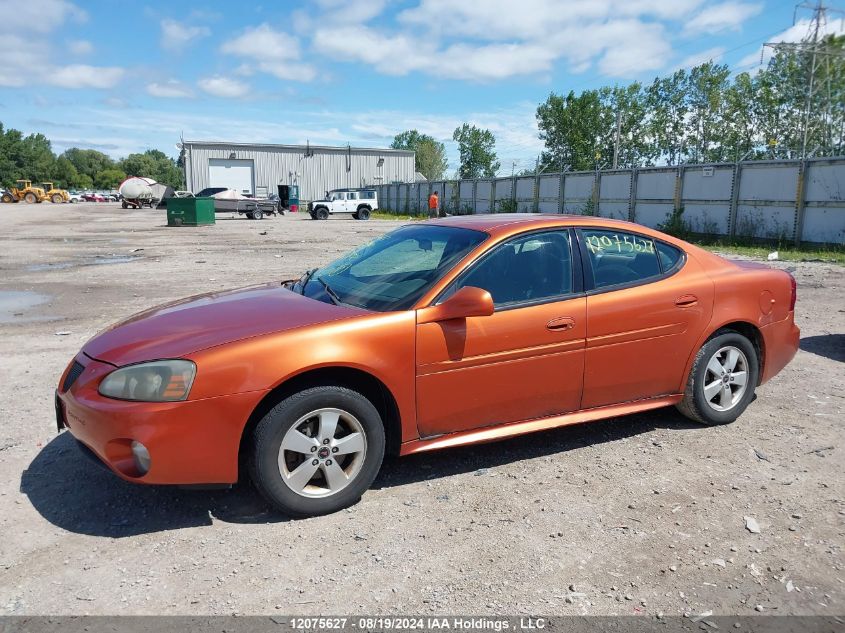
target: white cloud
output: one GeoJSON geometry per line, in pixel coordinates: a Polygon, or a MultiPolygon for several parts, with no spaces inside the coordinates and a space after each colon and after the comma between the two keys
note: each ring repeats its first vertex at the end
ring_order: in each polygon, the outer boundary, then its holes
{"type": "Polygon", "coordinates": [[[185,24],[172,19],[164,19],[160,21],[161,33],[161,44],[162,48],[172,51],[178,51],[182,50],[193,41],[208,36],[211,32],[209,28],[205,26],[201,26],[185,24]]]}
{"type": "Polygon", "coordinates": [[[365,22],[381,14],[387,4],[386,0],[317,0],[317,4],[324,10],[333,21],[347,23],[352,22],[359,23],[365,22]]]}
{"type": "Polygon", "coordinates": [[[5,34],[0,37],[0,86],[19,87],[30,85],[32,76],[38,76],[40,81],[46,84],[71,89],[94,88],[109,88],[118,83],[124,74],[124,69],[119,67],[108,67],[83,64],[57,65],[51,62],[49,41],[38,38],[25,37],[13,34],[5,34]]]}
{"type": "Polygon", "coordinates": [[[367,17],[380,11],[378,1],[359,0],[371,6],[369,13],[364,9],[357,9],[358,21],[339,22],[336,17],[349,8],[338,0],[318,0],[325,13],[312,20],[314,25],[313,49],[340,61],[358,61],[372,66],[379,72],[390,75],[404,75],[418,71],[435,77],[487,82],[518,76],[547,76],[561,59],[579,73],[595,66],[602,75],[626,79],[644,72],[664,68],[672,53],[667,22],[685,20],[703,5],[704,0],[676,0],[672,2],[655,2],[651,0],[568,0],[563,7],[560,0],[491,0],[456,3],[452,0],[422,0],[415,6],[399,12],[394,29],[365,25],[367,17]]]}
{"type": "Polygon", "coordinates": [[[47,82],[57,86],[68,88],[110,88],[120,81],[124,74],[124,69],[119,67],[105,67],[80,64],[54,67],[45,78],[47,82]]]}
{"type": "Polygon", "coordinates": [[[71,53],[75,55],[81,56],[90,54],[94,49],[93,44],[87,40],[72,40],[68,42],[68,48],[71,53]]]}
{"type": "Polygon", "coordinates": [[[214,96],[229,98],[237,98],[246,95],[249,91],[249,86],[246,84],[237,80],[220,76],[199,79],[198,83],[199,87],[204,91],[214,96]]]}
{"type": "MultiPolygon", "coordinates": [[[[777,35],[770,38],[769,42],[799,42],[806,38],[810,35],[811,24],[808,19],[798,20],[795,25],[777,35]]],[[[741,59],[736,65],[737,70],[746,70],[754,66],[760,66],[761,60],[763,65],[767,64],[775,52],[771,47],[762,47],[741,59]]],[[[828,35],[845,35],[845,20],[830,20],[823,24],[819,32],[821,37],[828,35]]]]}
{"type": "Polygon", "coordinates": [[[687,22],[684,27],[684,34],[689,35],[712,34],[726,30],[739,30],[743,22],[762,11],[762,4],[729,1],[706,7],[687,22]]]}
{"type": "Polygon", "coordinates": [[[167,98],[187,98],[193,96],[193,92],[189,87],[174,79],[170,79],[164,82],[153,82],[147,85],[146,89],[149,94],[156,97],[167,98]]]}
{"type": "Polygon", "coordinates": [[[725,51],[725,47],[713,47],[688,56],[683,59],[677,64],[676,68],[681,69],[687,69],[695,67],[710,61],[717,62],[721,59],[725,51]]]}
{"type": "MultiPolygon", "coordinates": [[[[317,73],[313,66],[300,62],[299,40],[294,36],[275,30],[265,23],[256,27],[247,29],[238,36],[225,42],[221,47],[221,52],[249,60],[260,71],[274,76],[280,79],[307,82],[313,80],[317,73]]],[[[249,74],[249,66],[243,64],[238,71],[239,74],[249,74]]]]}
{"type": "Polygon", "coordinates": [[[49,34],[70,19],[78,24],[86,21],[88,16],[84,10],[72,3],[65,0],[0,0],[0,14],[3,18],[0,22],[0,33],[20,33],[23,28],[28,33],[49,34]]]}

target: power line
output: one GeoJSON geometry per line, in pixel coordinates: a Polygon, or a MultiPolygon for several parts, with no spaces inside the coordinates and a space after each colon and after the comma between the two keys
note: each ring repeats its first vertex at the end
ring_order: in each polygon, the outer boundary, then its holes
{"type": "Polygon", "coordinates": [[[831,90],[831,77],[829,72],[825,74],[826,86],[817,85],[817,74],[820,68],[820,57],[828,64],[831,57],[845,57],[842,50],[835,49],[819,37],[820,31],[826,31],[828,13],[837,13],[845,15],[843,11],[825,6],[822,0],[817,0],[816,5],[805,2],[796,5],[793,17],[793,25],[795,25],[799,11],[810,9],[813,14],[808,27],[808,36],[800,42],[768,42],[763,45],[772,49],[777,53],[785,52],[810,57],[804,108],[802,115],[803,123],[801,153],[802,159],[807,157],[807,144],[812,126],[822,124],[824,133],[829,125],[829,115],[832,107],[830,100],[831,90]],[[822,117],[813,117],[814,97],[823,90],[827,93],[822,117]]]}

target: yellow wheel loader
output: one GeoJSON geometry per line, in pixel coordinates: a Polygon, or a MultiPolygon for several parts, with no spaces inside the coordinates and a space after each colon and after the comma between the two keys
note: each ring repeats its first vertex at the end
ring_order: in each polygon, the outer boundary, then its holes
{"type": "Polygon", "coordinates": [[[53,182],[41,182],[41,186],[45,192],[46,197],[53,203],[62,203],[70,201],[70,196],[67,190],[55,188],[53,182]]]}
{"type": "Polygon", "coordinates": [[[0,200],[5,203],[17,202],[22,201],[29,203],[40,203],[48,199],[44,189],[32,186],[31,181],[25,180],[17,180],[16,185],[4,191],[0,200]]]}

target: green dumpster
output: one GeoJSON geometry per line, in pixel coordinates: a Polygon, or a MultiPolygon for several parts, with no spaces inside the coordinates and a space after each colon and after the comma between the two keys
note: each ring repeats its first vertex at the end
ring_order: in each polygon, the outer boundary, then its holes
{"type": "Polygon", "coordinates": [[[168,226],[195,226],[215,224],[215,218],[214,199],[210,197],[194,197],[178,198],[174,197],[167,200],[167,214],[168,226]]]}

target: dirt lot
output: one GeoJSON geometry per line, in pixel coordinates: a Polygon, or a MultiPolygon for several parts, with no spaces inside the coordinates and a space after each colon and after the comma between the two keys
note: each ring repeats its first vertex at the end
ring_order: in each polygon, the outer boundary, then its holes
{"type": "Polygon", "coordinates": [[[0,613],[16,614],[499,613],[530,614],[673,614],[712,611],[717,614],[845,614],[842,547],[845,540],[845,430],[845,268],[816,263],[790,264],[799,283],[798,317],[803,347],[791,365],[758,392],[760,396],[736,424],[715,429],[691,425],[672,409],[533,435],[502,443],[423,455],[387,462],[374,487],[355,508],[327,517],[292,522],[271,512],[248,486],[214,492],[128,485],[85,460],[67,434],[56,435],[52,397],[60,373],[85,340],[101,328],[142,308],[190,294],[293,276],[398,225],[394,222],[341,220],[313,222],[296,215],[255,221],[220,217],[216,227],[168,229],[162,211],[124,211],[112,204],[0,206],[0,534],[0,613]],[[747,531],[744,517],[755,518],[761,533],[747,531]]]}

